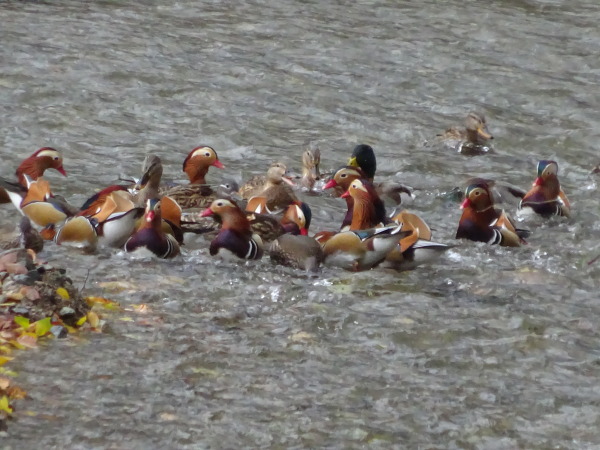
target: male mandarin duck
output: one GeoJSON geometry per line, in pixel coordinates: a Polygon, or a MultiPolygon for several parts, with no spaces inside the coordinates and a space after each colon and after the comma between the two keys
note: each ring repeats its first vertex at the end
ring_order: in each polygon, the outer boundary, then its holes
{"type": "Polygon", "coordinates": [[[401,231],[402,226],[396,224],[392,226],[358,231],[345,231],[333,234],[325,233],[319,233],[314,237],[323,247],[325,265],[340,267],[346,270],[357,271],[368,270],[375,267],[383,261],[388,253],[396,247],[399,239],[412,233],[401,231]]]}
{"type": "Polygon", "coordinates": [[[386,224],[388,220],[385,213],[385,209],[377,206],[382,204],[376,192],[371,183],[366,180],[356,179],[350,185],[347,191],[341,197],[343,198],[352,197],[353,201],[353,210],[352,219],[348,229],[354,231],[380,227],[386,224]]]}
{"type": "Polygon", "coordinates": [[[422,264],[434,262],[447,250],[452,247],[441,243],[431,241],[432,235],[431,231],[428,225],[417,215],[404,210],[392,218],[393,221],[402,225],[402,231],[411,233],[409,235],[400,239],[397,246],[386,256],[385,261],[381,263],[381,268],[391,268],[397,270],[411,270],[422,264]]]}
{"type": "Polygon", "coordinates": [[[259,211],[262,212],[272,213],[286,208],[297,199],[291,187],[294,185],[287,173],[287,169],[285,165],[279,162],[274,162],[268,169],[266,178],[258,177],[254,177],[242,186],[238,192],[241,197],[250,201],[254,197],[266,197],[266,211],[259,211]]]}
{"type": "Polygon", "coordinates": [[[216,151],[212,147],[206,146],[200,146],[195,148],[188,154],[183,163],[183,170],[187,175],[189,179],[189,184],[177,186],[161,191],[162,194],[170,197],[180,205],[183,209],[198,208],[205,208],[217,198],[216,193],[206,182],[205,177],[210,167],[214,167],[222,169],[225,167],[218,158],[216,151]]]}
{"type": "Polygon", "coordinates": [[[316,182],[320,177],[319,167],[321,154],[319,148],[313,145],[305,150],[302,155],[302,175],[300,185],[308,191],[312,190],[316,182]]]}
{"type": "MultiPolygon", "coordinates": [[[[63,159],[61,153],[56,149],[49,147],[43,147],[35,152],[21,163],[16,170],[16,175],[17,181],[22,187],[27,188],[27,184],[26,177],[34,181],[41,177],[47,169],[55,169],[64,176],[67,176],[66,172],[63,167],[63,159]]],[[[11,201],[9,194],[4,188],[0,186],[0,203],[10,203],[11,201]]]]}
{"type": "Polygon", "coordinates": [[[53,226],[62,222],[68,217],[72,215],[69,207],[62,201],[55,199],[51,191],[48,181],[41,177],[36,180],[31,180],[26,176],[28,187],[24,189],[20,184],[4,182],[0,183],[8,192],[13,203],[22,214],[26,216],[37,226],[43,228],[49,226],[53,226]]]}
{"type": "Polygon", "coordinates": [[[481,114],[474,112],[470,112],[465,119],[465,128],[452,127],[445,130],[444,133],[437,135],[439,139],[455,149],[460,153],[484,153],[490,149],[486,147],[489,140],[494,139],[488,130],[485,117],[481,114]]]}
{"type": "Polygon", "coordinates": [[[67,243],[93,250],[98,241],[103,245],[119,248],[123,246],[136,229],[139,220],[144,213],[144,208],[135,207],[128,193],[118,190],[110,193],[98,211],[90,216],[78,216],[67,220],[63,226],[59,228],[54,239],[59,245],[67,243]]]}
{"type": "Polygon", "coordinates": [[[164,232],[162,227],[161,206],[161,200],[155,198],[147,200],[147,205],[145,211],[142,225],[138,229],[126,242],[124,247],[127,252],[138,252],[144,249],[152,253],[160,258],[171,258],[177,256],[181,251],[176,239],[172,236],[164,232]]]}
{"type": "Polygon", "coordinates": [[[558,178],[558,165],[555,161],[547,160],[542,160],[538,162],[537,171],[537,177],[534,182],[532,188],[525,194],[520,203],[519,208],[524,209],[528,208],[540,215],[547,217],[554,215],[570,217],[570,203],[568,199],[561,188],[558,178]]]}
{"type": "MultiPolygon", "coordinates": [[[[360,168],[348,166],[340,169],[333,176],[323,187],[323,190],[333,188],[339,196],[345,195],[353,181],[360,179],[365,179],[364,174],[360,168]]],[[[344,197],[347,205],[347,211],[341,226],[341,230],[347,230],[353,220],[354,212],[354,199],[350,194],[344,197]]],[[[379,195],[372,195],[371,200],[377,217],[381,223],[386,214],[385,210],[385,206],[379,195]]],[[[367,226],[364,228],[369,228],[372,226],[367,226]]]]}
{"type": "Polygon", "coordinates": [[[526,241],[522,239],[528,235],[528,231],[516,229],[514,224],[505,212],[495,208],[493,198],[488,185],[483,179],[469,185],[465,191],[465,199],[461,205],[463,210],[456,235],[457,239],[466,239],[504,246],[519,246],[526,241]]]}
{"type": "Polygon", "coordinates": [[[213,201],[209,207],[200,215],[203,217],[212,216],[216,216],[221,223],[220,231],[212,241],[209,250],[211,255],[233,255],[239,258],[246,259],[261,259],[263,252],[263,244],[260,237],[252,232],[250,223],[245,212],[240,209],[236,204],[229,200],[225,199],[218,199],[213,201]]]}

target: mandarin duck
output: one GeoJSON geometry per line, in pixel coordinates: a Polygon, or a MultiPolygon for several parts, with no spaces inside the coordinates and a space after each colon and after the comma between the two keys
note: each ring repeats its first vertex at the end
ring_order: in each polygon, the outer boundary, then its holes
{"type": "Polygon", "coordinates": [[[174,237],[164,232],[162,227],[161,206],[161,200],[155,198],[147,200],[147,204],[144,215],[143,221],[138,229],[126,242],[124,246],[125,251],[130,252],[148,251],[160,258],[165,259],[175,257],[180,253],[180,249],[179,245],[174,237]]]}
{"type": "Polygon", "coordinates": [[[261,259],[263,252],[263,244],[260,236],[252,232],[251,226],[245,212],[240,209],[234,202],[226,199],[218,199],[213,201],[209,207],[201,213],[201,217],[215,216],[221,223],[220,229],[216,237],[212,241],[209,249],[211,256],[220,255],[233,255],[238,258],[247,259],[261,259]]]}
{"type": "Polygon", "coordinates": [[[348,229],[353,231],[381,227],[388,222],[384,208],[377,206],[383,204],[371,183],[364,179],[356,179],[350,185],[347,191],[340,197],[343,198],[353,197],[353,210],[352,219],[348,229]]]}
{"type": "Polygon", "coordinates": [[[392,217],[393,221],[402,225],[402,231],[406,232],[410,232],[410,234],[400,239],[397,246],[386,256],[385,261],[381,263],[380,267],[385,268],[391,268],[397,270],[411,270],[422,264],[431,263],[439,259],[442,254],[452,247],[448,245],[431,241],[432,235],[431,231],[428,225],[417,215],[404,210],[392,217]]]}
{"type": "Polygon", "coordinates": [[[103,245],[118,248],[122,247],[131,236],[138,225],[139,220],[145,212],[144,208],[136,207],[131,200],[131,196],[126,192],[116,190],[107,195],[102,205],[96,213],[90,216],[84,216],[80,215],[67,220],[63,226],[59,228],[54,239],[57,244],[67,244],[83,247],[88,250],[94,250],[98,241],[103,245]]]}
{"type": "Polygon", "coordinates": [[[485,117],[481,114],[474,112],[470,112],[465,119],[465,128],[452,127],[445,130],[444,133],[437,135],[438,138],[449,146],[456,149],[459,153],[472,154],[484,153],[490,150],[487,146],[488,141],[494,139],[488,130],[485,117]]]}
{"type": "Polygon", "coordinates": [[[360,144],[354,148],[352,155],[348,162],[348,166],[357,168],[361,170],[363,175],[359,178],[367,178],[373,185],[382,200],[391,200],[395,206],[400,205],[401,201],[401,194],[405,193],[412,198],[412,190],[406,186],[399,183],[388,181],[378,182],[374,182],[374,178],[377,166],[375,154],[372,147],[364,144],[360,144]]]}
{"type": "Polygon", "coordinates": [[[550,160],[540,160],[537,166],[537,177],[534,182],[532,187],[523,197],[519,205],[519,209],[529,209],[538,214],[547,217],[554,215],[570,217],[570,202],[561,188],[558,178],[558,166],[557,162],[550,160]]]}
{"type": "MultiPolygon", "coordinates": [[[[337,195],[340,196],[344,195],[348,190],[353,181],[360,179],[365,179],[364,174],[360,168],[348,166],[340,169],[333,176],[323,187],[324,190],[334,188],[337,195]]],[[[341,230],[346,230],[350,227],[354,214],[354,199],[350,194],[345,197],[347,207],[347,211],[342,222],[341,230]]],[[[385,206],[379,195],[371,195],[372,205],[378,218],[383,221],[386,214],[385,210],[385,206]]],[[[369,226],[364,228],[371,228],[369,226]]]]}
{"type": "MultiPolygon", "coordinates": [[[[55,169],[64,176],[67,176],[66,172],[63,167],[63,159],[61,153],[55,149],[50,147],[43,147],[35,152],[21,163],[16,170],[16,174],[17,182],[24,188],[28,187],[26,177],[34,181],[41,177],[47,169],[55,169]]],[[[11,199],[9,193],[0,185],[0,203],[10,203],[11,199]]]]}
{"type": "Polygon", "coordinates": [[[522,239],[528,236],[529,231],[517,229],[508,215],[503,211],[495,208],[492,194],[488,185],[483,179],[469,185],[465,191],[465,199],[461,205],[462,213],[456,235],[456,239],[466,239],[504,246],[519,246],[526,241],[522,239]]]}
{"type": "Polygon", "coordinates": [[[375,267],[384,260],[387,254],[397,246],[398,240],[410,233],[401,231],[402,225],[395,224],[390,226],[366,230],[354,231],[344,231],[331,234],[326,232],[315,235],[315,239],[323,246],[324,264],[331,266],[340,267],[346,270],[357,271],[368,270],[375,267]]]}
{"type": "Polygon", "coordinates": [[[188,154],[183,163],[183,171],[188,175],[189,181],[188,185],[175,186],[161,191],[161,194],[170,197],[184,209],[197,208],[205,208],[217,198],[217,194],[206,182],[205,177],[208,171],[211,166],[222,169],[225,167],[218,158],[216,151],[212,147],[206,146],[200,146],[195,148],[188,154]]]}
{"type": "Polygon", "coordinates": [[[36,180],[30,180],[28,176],[25,176],[28,187],[24,188],[19,184],[0,181],[0,185],[5,188],[14,204],[21,213],[29,218],[33,224],[41,228],[52,227],[62,222],[68,217],[72,215],[71,207],[63,201],[54,197],[51,191],[48,181],[41,177],[36,180]]]}
{"type": "Polygon", "coordinates": [[[309,206],[304,202],[296,201],[287,207],[279,221],[274,215],[252,213],[246,212],[253,233],[258,234],[264,242],[269,242],[276,239],[283,234],[302,235],[307,235],[310,225],[312,217],[312,212],[309,206]]]}
{"type": "Polygon", "coordinates": [[[311,191],[315,185],[316,181],[320,179],[320,174],[319,169],[321,153],[319,148],[315,145],[312,145],[304,151],[302,155],[302,175],[300,185],[307,190],[311,191]]]}
{"type": "Polygon", "coordinates": [[[283,234],[270,244],[269,251],[270,259],[275,263],[300,269],[313,272],[318,270],[320,265],[324,259],[323,249],[320,243],[315,240],[315,238],[305,235],[283,234]]]}
{"type": "Polygon", "coordinates": [[[260,212],[273,213],[286,208],[297,199],[291,187],[294,185],[287,173],[287,169],[285,165],[276,161],[268,169],[266,178],[254,177],[242,186],[238,192],[241,197],[250,201],[253,197],[262,197],[266,198],[266,210],[260,212]]]}

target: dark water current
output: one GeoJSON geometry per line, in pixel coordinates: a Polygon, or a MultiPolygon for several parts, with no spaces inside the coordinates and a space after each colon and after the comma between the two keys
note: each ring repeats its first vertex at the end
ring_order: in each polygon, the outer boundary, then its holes
{"type": "MultiPolygon", "coordinates": [[[[600,10],[596,1],[312,1],[176,2],[66,1],[56,2],[0,1],[0,110],[1,176],[10,176],[21,159],[45,144],[63,150],[68,178],[47,174],[55,190],[77,203],[122,173],[137,175],[145,153],[156,152],[165,164],[165,178],[182,180],[181,162],[189,150],[202,143],[214,146],[227,170],[211,170],[208,180],[241,179],[263,171],[276,158],[298,168],[305,143],[318,141],[326,170],[343,164],[357,142],[373,144],[379,159],[378,178],[397,180],[416,188],[416,198],[405,203],[432,224],[435,239],[452,244],[460,210],[447,193],[470,175],[490,176],[526,188],[533,182],[537,159],[557,159],[564,188],[574,205],[572,220],[528,220],[524,225],[535,231],[528,246],[516,250],[462,243],[437,264],[402,274],[381,270],[355,274],[327,269],[317,276],[274,266],[267,260],[251,264],[218,263],[210,257],[203,238],[188,241],[183,257],[173,261],[137,260],[117,252],[103,251],[95,257],[50,244],[41,256],[54,264],[67,266],[75,282],[93,294],[109,296],[126,307],[145,302],[150,311],[110,315],[105,333],[79,335],[45,344],[52,348],[22,353],[10,367],[28,392],[0,448],[138,449],[161,448],[446,448],[491,449],[600,448],[600,398],[599,263],[586,264],[600,253],[598,183],[589,170],[599,162],[600,112],[600,10]],[[471,108],[486,112],[496,152],[472,158],[426,143],[447,126],[460,123],[471,108]]],[[[342,218],[343,201],[326,196],[305,198],[313,208],[313,231],[335,228],[342,218]]],[[[0,226],[9,230],[18,219],[10,206],[1,207],[0,226]]]]}

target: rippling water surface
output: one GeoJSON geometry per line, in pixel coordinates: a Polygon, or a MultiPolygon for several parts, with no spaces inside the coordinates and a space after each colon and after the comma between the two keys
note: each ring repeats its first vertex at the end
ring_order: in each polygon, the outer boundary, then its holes
{"type": "MultiPolygon", "coordinates": [[[[600,263],[586,264],[600,253],[597,179],[588,173],[600,160],[600,69],[598,62],[600,12],[596,1],[379,1],[179,2],[69,1],[58,2],[0,1],[0,93],[2,161],[0,175],[10,177],[19,161],[43,145],[63,150],[68,178],[47,174],[54,188],[77,204],[122,173],[137,175],[145,153],[156,152],[165,163],[165,179],[182,180],[181,162],[190,149],[202,143],[215,147],[227,170],[209,172],[209,180],[240,179],[262,172],[274,158],[299,169],[301,151],[310,140],[320,144],[324,169],[339,167],[359,141],[374,146],[379,160],[378,178],[398,180],[415,188],[416,198],[404,203],[431,223],[437,241],[460,244],[436,265],[401,274],[382,270],[353,274],[327,269],[317,276],[271,265],[268,260],[244,265],[214,261],[203,238],[189,239],[182,258],[172,261],[136,260],[117,252],[103,251],[95,257],[49,244],[42,256],[52,263],[67,266],[74,282],[92,293],[113,298],[126,307],[145,302],[150,311],[110,315],[105,334],[82,334],[46,343],[50,350],[24,352],[11,366],[28,392],[0,448],[236,448],[240,447],[419,448],[596,448],[600,443],[600,336],[597,323],[600,263]],[[525,225],[535,231],[528,246],[516,250],[453,241],[460,210],[449,192],[470,175],[498,178],[524,188],[532,184],[538,159],[557,159],[564,188],[574,205],[572,220],[528,220],[525,225]],[[470,109],[486,112],[495,152],[470,158],[432,144],[436,133],[462,120],[470,109]]],[[[313,231],[337,227],[343,212],[343,201],[326,196],[306,198],[314,210],[313,231]]],[[[0,226],[8,230],[17,219],[9,205],[1,206],[0,226]]]]}

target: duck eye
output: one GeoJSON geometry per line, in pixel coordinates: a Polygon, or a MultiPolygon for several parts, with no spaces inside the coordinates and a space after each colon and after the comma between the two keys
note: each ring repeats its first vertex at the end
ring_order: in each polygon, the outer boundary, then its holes
{"type": "Polygon", "coordinates": [[[208,153],[207,151],[205,154],[206,157],[209,157],[210,155],[209,151],[208,153]]]}
{"type": "Polygon", "coordinates": [[[341,174],[340,177],[343,178],[347,177],[347,175],[345,174],[341,174]]]}
{"type": "Polygon", "coordinates": [[[217,206],[223,206],[223,202],[217,202],[217,206]]]}

